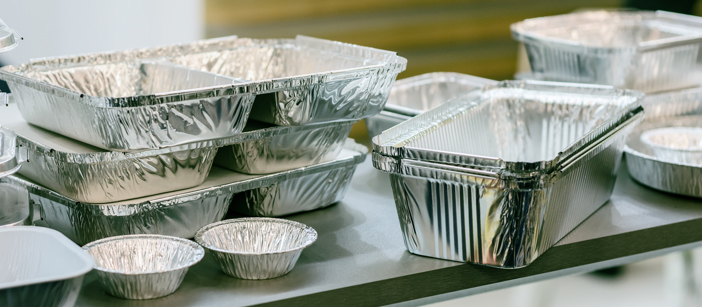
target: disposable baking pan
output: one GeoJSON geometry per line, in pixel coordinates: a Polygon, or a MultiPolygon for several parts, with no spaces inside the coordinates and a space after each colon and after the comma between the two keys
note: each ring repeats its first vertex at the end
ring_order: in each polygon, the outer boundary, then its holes
{"type": "Polygon", "coordinates": [[[53,307],[72,306],[76,301],[82,285],[83,276],[92,270],[94,264],[93,259],[78,246],[55,230],[39,227],[20,226],[0,228],[0,243],[3,247],[0,252],[0,305],[21,307],[28,306],[42,306],[53,307]]]}
{"type": "Polygon", "coordinates": [[[651,148],[643,143],[641,139],[641,134],[654,129],[670,127],[685,127],[698,128],[702,127],[702,88],[696,88],[662,94],[647,96],[644,103],[646,114],[644,122],[632,132],[627,141],[625,149],[627,166],[630,174],[638,182],[658,190],[687,196],[702,197],[702,165],[682,163],[678,163],[662,158],[656,157],[651,148]]]}
{"type": "Polygon", "coordinates": [[[203,182],[207,176],[219,147],[241,143],[243,144],[224,148],[219,164],[243,172],[270,171],[280,171],[333,159],[338,153],[345,137],[340,135],[350,128],[351,122],[340,122],[291,127],[266,126],[252,122],[249,131],[225,138],[193,143],[162,149],[130,153],[112,152],[93,147],[28,124],[20,115],[16,103],[0,106],[0,124],[18,133],[16,146],[8,145],[12,150],[19,149],[22,162],[21,174],[39,184],[77,201],[89,203],[109,203],[193,187],[203,182]],[[291,143],[285,140],[298,141],[291,143]]]}
{"type": "MultiPolygon", "coordinates": [[[[188,238],[192,238],[197,230],[206,225],[220,220],[226,213],[231,203],[233,194],[249,190],[276,185],[288,181],[305,181],[307,176],[315,174],[336,172],[340,169],[353,169],[366,158],[367,148],[349,141],[336,160],[267,175],[250,175],[238,173],[215,166],[205,181],[199,186],[178,191],[124,201],[101,204],[77,201],[44,187],[21,175],[8,176],[0,180],[8,184],[25,187],[29,190],[29,197],[35,212],[34,220],[46,226],[57,230],[79,244],[83,244],[106,237],[130,234],[160,234],[188,238]]],[[[343,181],[347,184],[337,192],[342,194],[346,191],[352,171],[341,178],[327,177],[332,180],[343,181]]],[[[295,204],[293,197],[306,192],[298,190],[296,194],[274,196],[289,200],[291,204],[295,204]]],[[[298,210],[302,211],[329,205],[332,203],[309,204],[298,210]]],[[[335,201],[342,196],[331,198],[316,198],[315,201],[335,201]]],[[[297,186],[306,186],[311,189],[316,187],[302,183],[297,186]]],[[[289,206],[288,202],[284,200],[280,205],[289,206]]],[[[273,192],[279,189],[269,189],[273,192]]],[[[233,206],[240,205],[234,202],[233,206]]]]}
{"type": "Polygon", "coordinates": [[[513,24],[511,28],[513,37],[525,45],[533,76],[542,80],[562,81],[605,84],[617,87],[640,90],[649,93],[699,85],[700,68],[698,57],[702,36],[702,18],[661,11],[586,11],[562,15],[529,19],[513,24]]]}
{"type": "MultiPolygon", "coordinates": [[[[257,96],[250,118],[278,125],[292,126],[346,119],[359,119],[379,113],[384,105],[397,74],[406,68],[406,60],[392,52],[349,44],[301,36],[291,39],[260,39],[238,38],[233,36],[155,48],[35,60],[16,69],[6,69],[7,72],[18,71],[40,71],[67,67],[103,65],[107,63],[132,62],[157,58],[199,70],[251,81],[245,84],[246,90],[238,86],[239,91],[253,92],[257,96]]],[[[40,118],[55,114],[52,108],[35,108],[22,113],[32,118],[30,111],[40,118]]],[[[10,78],[16,75],[0,71],[0,78],[10,78]]],[[[35,79],[28,82],[40,87],[35,79]]],[[[10,81],[11,90],[15,91],[10,81]]]]}
{"type": "Polygon", "coordinates": [[[494,84],[496,81],[458,73],[442,72],[434,72],[403,79],[396,82],[391,91],[387,102],[380,114],[365,119],[369,136],[372,137],[408,119],[432,108],[460,94],[480,87],[486,84],[494,84]]]}
{"type": "Polygon", "coordinates": [[[626,136],[644,114],[640,104],[643,93],[603,86],[542,82],[522,82],[506,81],[467,93],[399,125],[374,138],[373,164],[376,168],[389,172],[400,222],[408,250],[415,254],[505,268],[519,268],[529,264],[607,201],[612,191],[626,136]]]}
{"type": "Polygon", "coordinates": [[[28,64],[18,67],[5,67],[0,70],[0,79],[6,80],[23,118],[32,124],[100,148],[116,151],[129,151],[164,148],[202,140],[229,136],[241,132],[248,117],[254,97],[247,86],[232,85],[237,79],[201,71],[165,62],[137,61],[110,62],[93,65],[78,66],[67,60],[52,67],[39,67],[28,64]]]}

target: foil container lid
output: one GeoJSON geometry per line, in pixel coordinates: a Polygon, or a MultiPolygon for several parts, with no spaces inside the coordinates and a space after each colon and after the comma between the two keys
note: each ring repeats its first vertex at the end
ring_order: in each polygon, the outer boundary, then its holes
{"type": "Polygon", "coordinates": [[[15,144],[16,144],[16,135],[11,131],[5,128],[0,127],[0,178],[10,175],[18,171],[20,166],[17,160],[15,144]]]}
{"type": "Polygon", "coordinates": [[[18,45],[18,41],[23,39],[14,31],[10,28],[0,19],[0,52],[4,52],[9,51],[13,49],[18,45]]]}

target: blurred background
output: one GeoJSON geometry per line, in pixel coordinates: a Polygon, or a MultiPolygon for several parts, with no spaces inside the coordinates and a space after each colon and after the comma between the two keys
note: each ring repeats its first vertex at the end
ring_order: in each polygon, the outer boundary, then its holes
{"type": "MultiPolygon", "coordinates": [[[[528,68],[528,64],[518,56],[519,45],[511,38],[510,24],[528,18],[566,13],[576,10],[599,8],[622,8],[661,9],[700,16],[702,6],[695,1],[611,0],[491,0],[265,0],[138,0],[104,1],[0,0],[0,18],[25,38],[15,50],[0,55],[0,65],[18,65],[34,58],[148,47],[229,35],[262,38],[293,37],[300,34],[395,51],[408,59],[407,70],[397,78],[404,78],[433,71],[453,71],[499,80],[513,78],[514,73],[528,68]]],[[[697,306],[702,304],[699,296],[700,284],[697,280],[702,274],[694,264],[702,262],[699,250],[647,260],[636,264],[583,275],[565,277],[487,293],[435,304],[434,307],[477,305],[500,306],[697,306]]],[[[352,136],[368,144],[364,123],[359,123],[352,132],[352,136]]]]}

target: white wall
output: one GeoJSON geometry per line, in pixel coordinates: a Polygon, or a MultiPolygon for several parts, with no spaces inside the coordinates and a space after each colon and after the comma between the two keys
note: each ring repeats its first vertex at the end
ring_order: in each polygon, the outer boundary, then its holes
{"type": "Polygon", "coordinates": [[[18,47],[6,53],[0,54],[0,63],[16,65],[34,58],[149,47],[174,43],[193,41],[204,37],[204,0],[61,0],[0,0],[0,18],[9,26],[25,37],[18,47]]]}

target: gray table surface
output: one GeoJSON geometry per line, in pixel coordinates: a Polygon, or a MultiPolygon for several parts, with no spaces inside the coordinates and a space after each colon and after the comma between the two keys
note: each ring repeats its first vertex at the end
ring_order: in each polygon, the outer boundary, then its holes
{"type": "Polygon", "coordinates": [[[179,290],[167,297],[144,301],[123,300],[104,294],[93,273],[87,274],[76,306],[232,306],[261,304],[286,306],[373,305],[414,305],[434,302],[570,274],[580,273],[642,260],[675,251],[702,246],[702,200],[677,196],[651,190],[632,181],[623,162],[613,196],[610,201],[566,237],[526,268],[515,270],[504,270],[416,256],[407,252],[404,246],[388,177],[371,166],[370,158],[359,166],[344,200],[328,208],[287,217],[314,227],[319,233],[318,241],[303,252],[294,270],[284,277],[261,281],[238,280],[224,275],[209,254],[199,263],[191,268],[179,290]]]}

